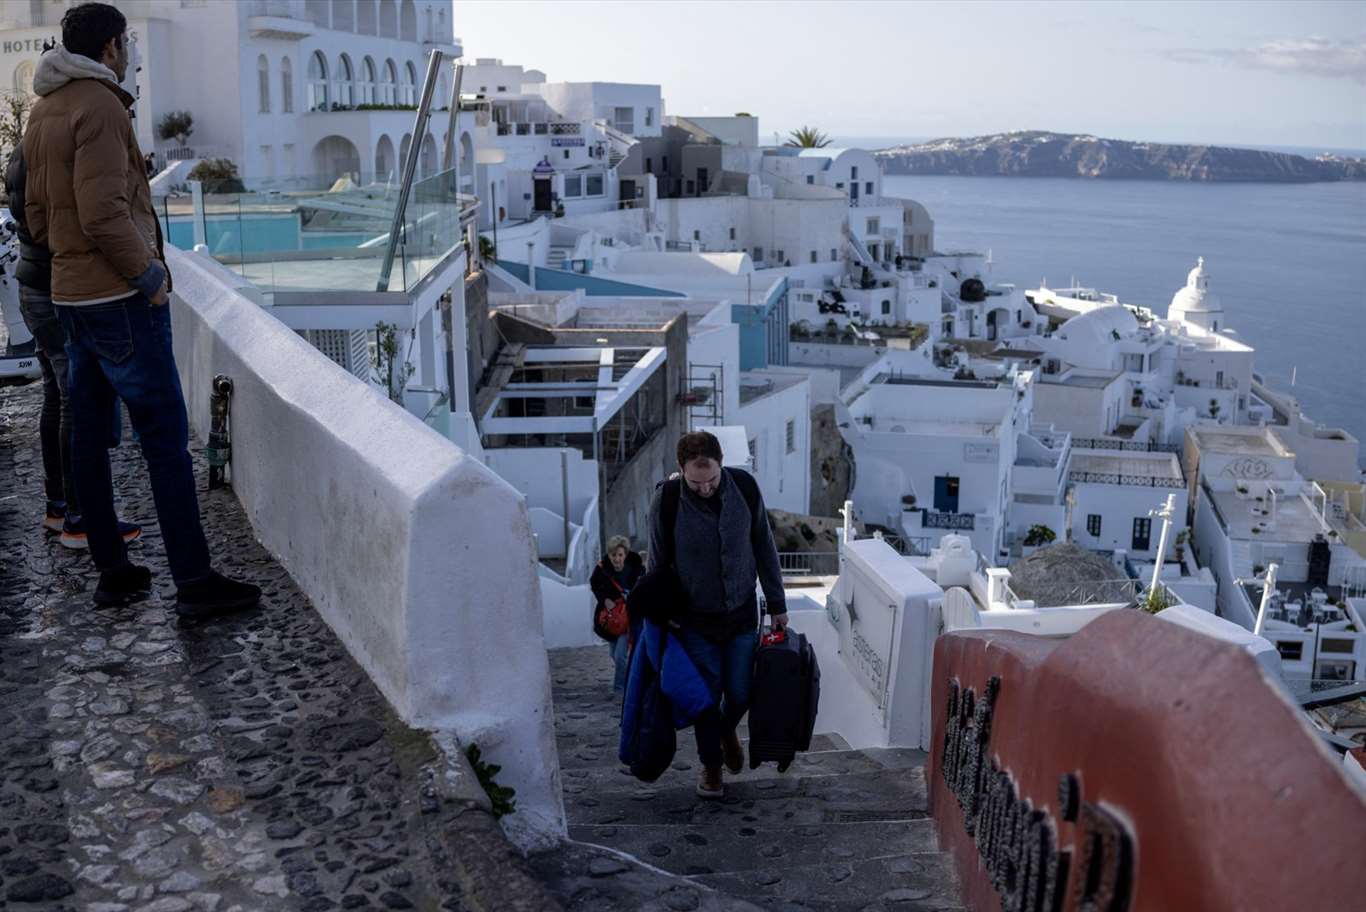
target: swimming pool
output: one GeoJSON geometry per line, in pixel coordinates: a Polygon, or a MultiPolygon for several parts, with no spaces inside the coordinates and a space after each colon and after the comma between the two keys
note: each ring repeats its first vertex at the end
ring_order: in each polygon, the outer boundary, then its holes
{"type": "MultiPolygon", "coordinates": [[[[205,220],[205,242],[213,255],[266,253],[296,250],[319,250],[333,248],[354,248],[375,236],[363,233],[329,232],[312,232],[303,230],[296,215],[274,215],[243,218],[235,216],[218,217],[208,216],[205,220]]],[[[194,225],[191,217],[170,217],[161,216],[163,231],[169,244],[189,251],[194,245],[194,225]]]]}

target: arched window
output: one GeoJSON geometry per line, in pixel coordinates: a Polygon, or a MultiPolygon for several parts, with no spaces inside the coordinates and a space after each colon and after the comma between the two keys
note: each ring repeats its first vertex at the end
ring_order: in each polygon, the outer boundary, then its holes
{"type": "Polygon", "coordinates": [[[400,38],[407,41],[417,41],[417,12],[414,0],[402,0],[400,28],[400,38]]]}
{"type": "MultiPolygon", "coordinates": [[[[355,0],[332,0],[332,26],[333,30],[350,31],[355,31],[355,0]]],[[[362,4],[369,0],[361,0],[362,4]]]]}
{"type": "Polygon", "coordinates": [[[431,7],[427,7],[425,11],[425,29],[424,38],[428,41],[436,41],[437,39],[434,24],[434,11],[431,7]]]}
{"type": "Polygon", "coordinates": [[[270,98],[269,62],[265,55],[259,55],[258,60],[258,109],[260,113],[269,113],[271,109],[270,98]]]}
{"type": "Polygon", "coordinates": [[[378,34],[377,25],[375,0],[360,0],[358,9],[357,28],[358,33],[368,35],[374,35],[378,34]]]}
{"type": "Polygon", "coordinates": [[[395,0],[380,0],[379,7],[379,37],[398,38],[398,10],[395,0]]]}
{"type": "Polygon", "coordinates": [[[292,61],[286,56],[281,62],[281,77],[282,101],[281,110],[285,113],[293,113],[294,109],[292,77],[292,61]]]}
{"type": "Polygon", "coordinates": [[[392,105],[396,104],[397,80],[397,67],[391,58],[385,61],[381,85],[381,104],[392,105]]]}
{"type": "Polygon", "coordinates": [[[310,111],[328,110],[330,100],[326,61],[321,51],[315,51],[310,58],[308,68],[308,107],[310,111]]]}
{"type": "Polygon", "coordinates": [[[312,23],[322,28],[330,28],[330,9],[331,3],[327,0],[306,0],[305,7],[306,16],[312,23]]]}
{"type": "Polygon", "coordinates": [[[372,105],[376,103],[376,71],[373,59],[367,56],[363,59],[361,66],[361,80],[359,92],[359,100],[361,104],[372,105]]]}
{"type": "Polygon", "coordinates": [[[32,61],[24,61],[17,66],[14,73],[14,90],[24,96],[33,96],[33,81],[36,71],[36,64],[32,61]]]}
{"type": "Polygon", "coordinates": [[[403,95],[404,99],[403,104],[411,106],[415,105],[417,100],[417,71],[415,66],[412,62],[408,62],[405,66],[405,82],[403,88],[403,95]]]}
{"type": "Polygon", "coordinates": [[[335,86],[334,97],[337,103],[344,107],[350,107],[354,105],[354,72],[350,59],[345,53],[339,57],[335,75],[335,86]]]}

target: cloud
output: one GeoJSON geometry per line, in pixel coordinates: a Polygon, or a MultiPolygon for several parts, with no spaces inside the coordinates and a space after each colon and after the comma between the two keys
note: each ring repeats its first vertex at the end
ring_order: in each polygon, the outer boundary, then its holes
{"type": "Polygon", "coordinates": [[[1251,68],[1290,74],[1305,74],[1329,78],[1344,78],[1366,84],[1366,39],[1336,41],[1319,37],[1305,39],[1287,39],[1273,41],[1249,48],[1233,49],[1170,49],[1164,53],[1168,59],[1186,63],[1224,62],[1251,68]]]}

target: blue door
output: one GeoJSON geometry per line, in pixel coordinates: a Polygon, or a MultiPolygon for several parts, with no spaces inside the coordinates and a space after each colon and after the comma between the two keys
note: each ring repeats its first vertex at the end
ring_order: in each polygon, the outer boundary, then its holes
{"type": "Polygon", "coordinates": [[[952,476],[936,476],[935,483],[934,508],[936,512],[947,513],[957,513],[959,498],[959,478],[952,476]]]}

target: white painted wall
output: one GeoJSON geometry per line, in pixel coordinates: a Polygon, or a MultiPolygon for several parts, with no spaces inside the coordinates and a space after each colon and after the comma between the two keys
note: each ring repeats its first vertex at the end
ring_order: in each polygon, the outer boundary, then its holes
{"type": "Polygon", "coordinates": [[[592,631],[592,613],[595,600],[588,584],[568,585],[543,574],[540,578],[541,597],[544,608],[543,635],[546,649],[590,646],[597,645],[606,648],[605,643],[592,631]]]}
{"type": "Polygon", "coordinates": [[[598,492],[597,463],[574,448],[498,448],[487,450],[485,464],[524,495],[529,507],[541,507],[563,516],[564,481],[567,476],[570,517],[579,517],[598,492]],[[562,454],[567,472],[562,474],[562,454]]]}
{"type": "Polygon", "coordinates": [[[491,471],[335,364],[240,293],[241,279],[203,256],[167,250],[176,285],[174,303],[175,347],[192,428],[205,440],[211,379],[222,372],[234,380],[232,486],[262,543],[286,569],[407,723],[415,726],[451,730],[465,743],[478,742],[518,791],[520,809],[511,826],[529,842],[563,836],[564,826],[545,646],[534,634],[543,625],[530,522],[520,494],[491,471]]]}
{"type": "Polygon", "coordinates": [[[665,105],[658,85],[607,82],[544,82],[523,86],[530,93],[539,94],[555,110],[569,120],[606,120],[611,124],[616,106],[633,108],[633,129],[629,135],[640,137],[660,136],[665,105]],[[652,110],[651,123],[647,125],[647,110],[652,110]]]}
{"type": "Polygon", "coordinates": [[[1093,550],[1127,550],[1134,558],[1155,559],[1161,533],[1161,520],[1148,514],[1161,508],[1168,494],[1176,495],[1176,507],[1168,547],[1168,557],[1174,556],[1176,535],[1185,528],[1187,493],[1185,488],[1177,489],[1086,483],[1075,483],[1072,488],[1075,505],[1072,511],[1072,539],[1074,543],[1093,550]],[[1151,519],[1149,546],[1148,550],[1137,550],[1132,547],[1133,527],[1135,518],[1151,519]],[[1087,530],[1087,519],[1092,513],[1102,517],[1100,536],[1091,536],[1087,530]]]}
{"type": "MultiPolygon", "coordinates": [[[[855,747],[896,746],[928,748],[930,720],[929,702],[933,645],[940,627],[943,590],[884,542],[871,538],[845,544],[839,580],[827,599],[827,624],[832,624],[837,636],[817,654],[823,670],[823,691],[818,726],[841,733],[855,747]],[[838,663],[857,686],[842,690],[842,699],[827,701],[824,690],[825,668],[838,663]]],[[[806,614],[793,614],[799,624],[807,624],[806,614]]]]}
{"type": "MultiPolygon", "coordinates": [[[[751,401],[740,407],[738,424],[742,424],[749,439],[756,440],[758,463],[755,467],[755,475],[762,491],[765,503],[770,508],[803,514],[808,511],[810,502],[810,383],[805,381],[751,401]],[[790,453],[786,447],[787,425],[790,421],[793,425],[794,447],[790,453]]],[[[762,377],[767,372],[748,372],[746,376],[762,377]]]]}

